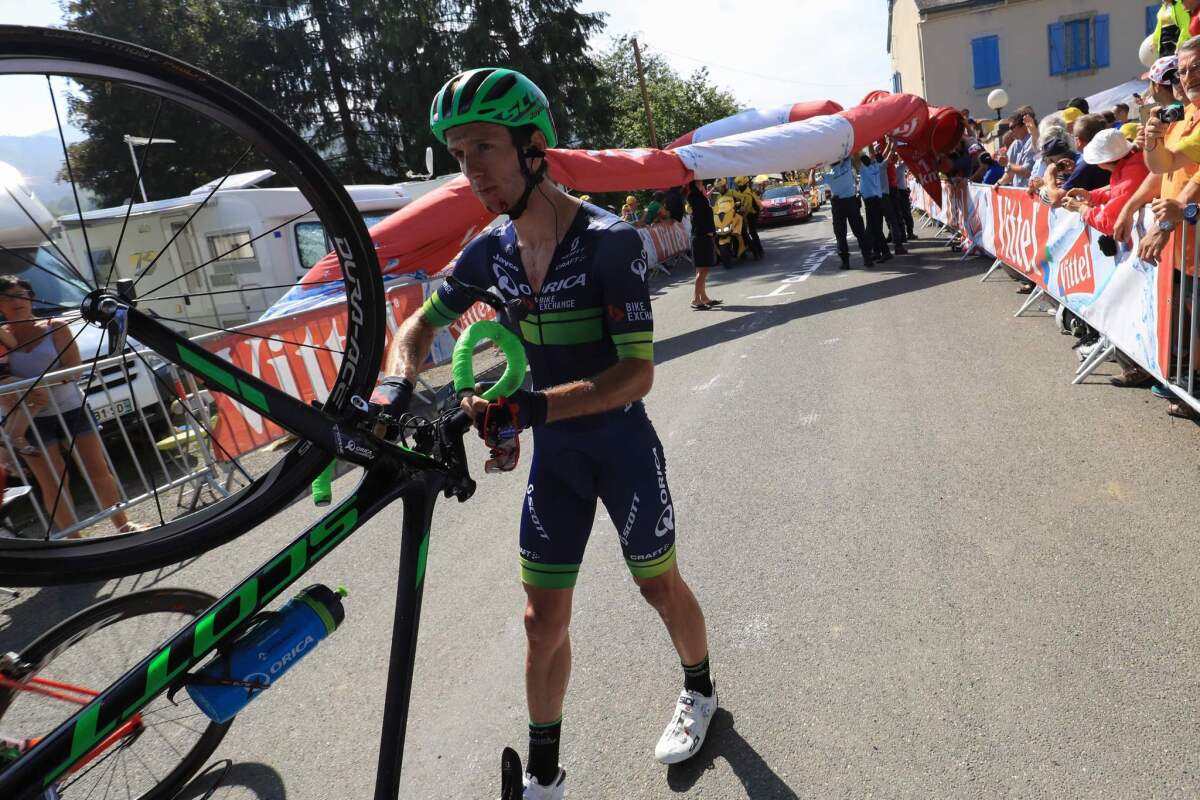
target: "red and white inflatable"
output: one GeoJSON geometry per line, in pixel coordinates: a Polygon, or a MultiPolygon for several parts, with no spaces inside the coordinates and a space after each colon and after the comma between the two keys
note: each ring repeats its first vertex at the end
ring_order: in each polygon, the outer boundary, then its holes
{"type": "MultiPolygon", "coordinates": [[[[547,154],[551,179],[575,191],[593,193],[679,186],[691,180],[805,169],[835,162],[889,135],[901,143],[900,153],[930,195],[941,197],[935,169],[940,156],[956,145],[962,134],[962,120],[953,109],[929,109],[924,100],[913,95],[873,92],[858,106],[844,111],[831,101],[801,103],[779,109],[743,112],[704,126],[672,143],[671,149],[587,150],[551,149],[547,154]]],[[[384,277],[413,273],[436,274],[493,218],[471,193],[465,178],[460,178],[418,200],[370,229],[384,277]]],[[[270,318],[305,310],[340,296],[340,287],[326,282],[338,277],[338,261],[331,254],[314,266],[302,282],[275,304],[265,317],[270,318]]]]}

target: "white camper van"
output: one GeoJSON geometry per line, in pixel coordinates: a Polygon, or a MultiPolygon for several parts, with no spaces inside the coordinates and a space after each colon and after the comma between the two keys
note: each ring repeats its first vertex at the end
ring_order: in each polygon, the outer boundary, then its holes
{"type": "MultiPolygon", "coordinates": [[[[58,221],[62,234],[60,245],[77,264],[89,264],[82,228],[86,230],[97,281],[136,278],[140,309],[156,312],[170,326],[191,337],[219,328],[231,328],[257,319],[331,249],[322,225],[296,188],[264,188],[257,186],[275,175],[270,169],[230,176],[209,199],[215,181],[195,189],[188,196],[132,204],[116,263],[113,256],[127,214],[127,205],[85,212],[81,223],[78,214],[63,215],[58,221]]],[[[400,186],[361,185],[345,187],[369,227],[412,201],[400,186]]]]}
{"type": "MultiPolygon", "coordinates": [[[[0,163],[0,182],[7,191],[0,191],[0,273],[15,274],[32,284],[37,300],[69,309],[78,309],[89,289],[75,274],[45,234],[52,233],[55,219],[41,202],[31,193],[18,172],[8,164],[0,163]]],[[[119,417],[136,414],[136,408],[142,408],[149,424],[154,424],[162,416],[157,388],[160,380],[168,381],[169,366],[151,355],[147,360],[160,375],[158,380],[141,359],[124,359],[124,362],[101,366],[87,390],[87,403],[100,423],[102,433],[112,426],[104,425],[119,417]]],[[[102,359],[110,354],[105,332],[78,320],[69,324],[81,355],[86,362],[98,355],[102,359]]],[[[57,310],[46,306],[45,314],[51,315],[57,310]]],[[[88,381],[81,379],[78,386],[83,390],[88,381]]],[[[35,313],[44,313],[35,305],[35,313]]]]}

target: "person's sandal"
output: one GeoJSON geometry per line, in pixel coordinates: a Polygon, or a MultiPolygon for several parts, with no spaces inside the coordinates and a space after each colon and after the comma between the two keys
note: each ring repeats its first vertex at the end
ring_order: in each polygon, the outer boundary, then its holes
{"type": "Polygon", "coordinates": [[[707,304],[710,308],[716,306],[722,305],[724,301],[717,299],[710,299],[707,304]]]}
{"type": "Polygon", "coordinates": [[[1169,404],[1167,408],[1167,414],[1173,417],[1190,420],[1197,420],[1197,414],[1190,406],[1180,401],[1174,401],[1169,404]]]}
{"type": "Polygon", "coordinates": [[[694,310],[710,310],[710,305],[702,303],[692,303],[690,307],[694,310]]]}
{"type": "Polygon", "coordinates": [[[1155,379],[1149,374],[1139,369],[1123,372],[1121,375],[1110,378],[1110,383],[1115,386],[1123,388],[1137,388],[1145,386],[1155,379]]]}

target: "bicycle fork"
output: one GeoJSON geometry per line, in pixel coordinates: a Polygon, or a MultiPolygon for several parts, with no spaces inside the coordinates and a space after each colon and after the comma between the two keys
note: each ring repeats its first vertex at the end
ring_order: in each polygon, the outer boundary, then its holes
{"type": "Polygon", "coordinates": [[[407,720],[410,702],[431,519],[440,485],[437,478],[427,475],[402,495],[404,513],[396,600],[375,791],[374,800],[398,800],[407,720]]]}

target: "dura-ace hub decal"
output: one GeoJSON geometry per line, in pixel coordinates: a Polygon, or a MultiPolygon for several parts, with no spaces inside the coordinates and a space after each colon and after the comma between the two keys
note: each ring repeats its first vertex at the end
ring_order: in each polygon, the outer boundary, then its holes
{"type": "Polygon", "coordinates": [[[46,742],[53,749],[45,757],[59,765],[41,779],[41,786],[48,786],[97,745],[122,722],[130,718],[153,697],[165,689],[183,672],[199,664],[208,653],[268,603],[356,528],[362,515],[358,506],[358,494],[349,498],[286,549],[148,659],[139,673],[121,681],[82,710],[72,722],[70,737],[46,742]]]}

